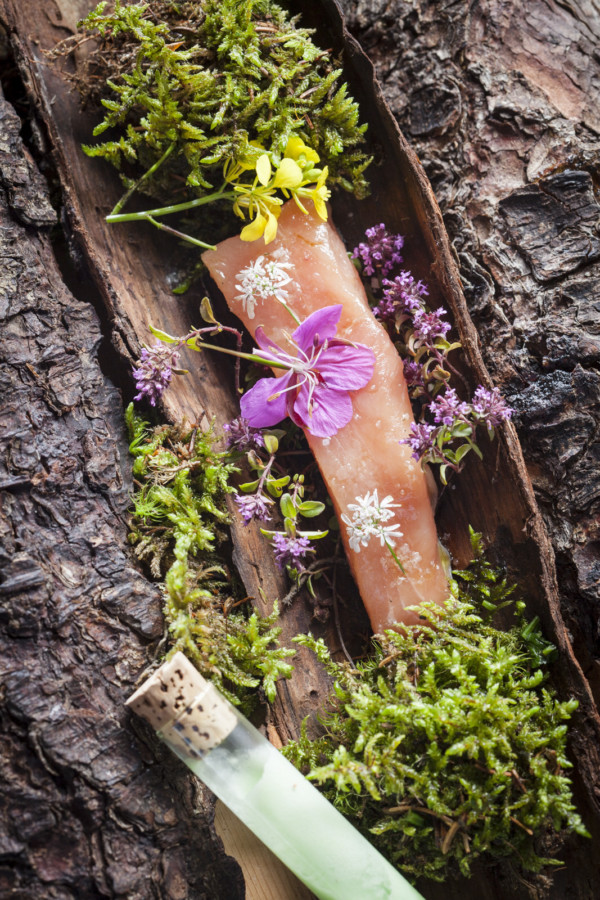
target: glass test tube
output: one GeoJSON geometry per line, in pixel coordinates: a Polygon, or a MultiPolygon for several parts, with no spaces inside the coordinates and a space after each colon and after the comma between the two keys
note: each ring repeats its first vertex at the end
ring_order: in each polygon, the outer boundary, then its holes
{"type": "Polygon", "coordinates": [[[186,764],[320,900],[424,900],[421,896],[291,763],[221,695],[211,683],[205,681],[182,654],[178,653],[158,670],[129,700],[128,704],[155,727],[161,737],[186,764]]]}

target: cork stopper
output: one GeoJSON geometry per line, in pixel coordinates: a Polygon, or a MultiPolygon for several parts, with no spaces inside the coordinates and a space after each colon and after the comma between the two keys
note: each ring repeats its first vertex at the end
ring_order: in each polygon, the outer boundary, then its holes
{"type": "Polygon", "coordinates": [[[206,681],[183,654],[178,652],[158,669],[126,702],[136,713],[147,720],[178,753],[198,759],[223,741],[237,725],[237,718],[229,703],[210,682],[206,681]]]}

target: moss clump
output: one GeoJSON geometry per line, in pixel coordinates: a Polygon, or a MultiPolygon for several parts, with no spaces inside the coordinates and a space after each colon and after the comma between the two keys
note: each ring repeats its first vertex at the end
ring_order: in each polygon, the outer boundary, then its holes
{"type": "Polygon", "coordinates": [[[181,649],[204,676],[213,681],[231,701],[249,711],[260,688],[271,702],[275,699],[275,685],[278,678],[291,676],[293,668],[286,660],[294,651],[278,647],[277,604],[270,616],[246,615],[232,609],[236,605],[226,567],[216,553],[216,546],[226,536],[222,526],[229,520],[224,501],[230,475],[237,470],[226,453],[216,451],[214,433],[168,426],[151,429],[135,415],[131,404],[126,413],[134,460],[133,471],[137,487],[133,500],[131,541],[139,558],[148,560],[153,575],[160,580],[165,600],[164,612],[171,643],[170,655],[181,649]]]}
{"type": "Polygon", "coordinates": [[[537,622],[525,623],[522,604],[516,604],[517,624],[508,631],[499,631],[488,621],[493,609],[507,602],[510,587],[484,560],[475,535],[476,563],[468,573],[456,573],[453,599],[445,609],[430,603],[419,608],[424,624],[387,633],[376,641],[373,657],[355,669],[332,661],[324,645],[309,636],[297,639],[314,650],[336,680],[331,712],[326,716],[326,735],[313,743],[305,736],[285,749],[288,756],[322,786],[326,795],[403,873],[442,880],[455,869],[468,876],[473,861],[482,854],[494,857],[516,856],[524,868],[535,871],[554,860],[540,858],[539,838],[548,830],[587,833],[572,803],[566,751],[566,724],[577,705],[575,700],[559,702],[545,685],[547,676],[544,665],[553,648],[542,639],[537,622]]]}
{"type": "MultiPolygon", "coordinates": [[[[88,155],[104,157],[120,169],[123,162],[140,164],[145,171],[162,159],[161,165],[137,187],[150,195],[172,195],[173,180],[199,197],[221,183],[224,162],[245,160],[250,141],[258,141],[278,163],[291,136],[300,137],[320,155],[322,164],[329,166],[331,181],[363,197],[368,189],[363,173],[370,159],[359,149],[366,127],[359,124],[358,110],[328,52],[313,44],[310,30],[298,27],[283,9],[269,0],[206,0],[202,3],[161,0],[129,4],[117,0],[111,12],[104,1],[81,22],[82,29],[101,38],[87,80],[105,82],[111,92],[101,100],[107,113],[94,132],[96,137],[113,128],[121,133],[102,143],[85,148],[88,155]]],[[[128,187],[136,182],[123,178],[128,187]]]]}

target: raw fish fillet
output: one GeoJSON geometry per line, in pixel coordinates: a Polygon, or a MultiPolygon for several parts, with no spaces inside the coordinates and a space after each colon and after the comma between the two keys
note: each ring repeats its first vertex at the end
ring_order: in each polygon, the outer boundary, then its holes
{"type": "Polygon", "coordinates": [[[258,298],[255,305],[245,303],[238,288],[240,271],[263,255],[265,264],[271,260],[292,265],[284,271],[292,280],[285,285],[286,301],[302,321],[319,307],[340,304],[344,305],[337,335],[372,348],[376,356],[374,376],[365,388],[351,393],[354,413],[352,421],[332,437],[323,439],[305,433],[326,483],[337,514],[348,559],[375,633],[380,632],[396,623],[415,623],[419,618],[406,608],[424,601],[443,603],[450,593],[439,555],[438,540],[424,473],[411,455],[410,447],[397,443],[408,436],[413,417],[400,359],[388,335],[370,311],[362,283],[330,219],[326,224],[313,213],[303,214],[291,200],[282,208],[276,239],[266,247],[262,241],[242,242],[237,236],[221,242],[215,251],[204,252],[203,259],[232,311],[253,335],[259,324],[270,338],[285,347],[284,333],[293,331],[296,326],[288,311],[274,297],[258,298]],[[374,538],[357,552],[349,546],[347,527],[341,520],[342,513],[348,514],[348,505],[377,488],[379,501],[389,495],[401,505],[387,524],[399,523],[402,534],[393,547],[407,574],[403,574],[387,548],[374,538]]]}

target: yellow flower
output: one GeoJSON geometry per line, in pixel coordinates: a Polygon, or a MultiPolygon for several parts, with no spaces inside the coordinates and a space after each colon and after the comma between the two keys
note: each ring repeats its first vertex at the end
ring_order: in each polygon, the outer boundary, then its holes
{"type": "Polygon", "coordinates": [[[240,233],[241,240],[246,241],[254,241],[264,235],[265,244],[269,243],[275,238],[277,230],[277,216],[269,210],[265,210],[266,216],[258,212],[254,221],[245,226],[240,233]]]}
{"type": "Polygon", "coordinates": [[[292,191],[299,188],[303,180],[303,172],[299,165],[293,160],[289,158],[283,158],[276,171],[272,184],[272,188],[288,189],[292,191]]]}
{"type": "Polygon", "coordinates": [[[301,138],[297,136],[289,137],[284,154],[285,157],[298,161],[303,157],[305,161],[315,164],[319,162],[319,155],[311,148],[305,144],[301,138]]]}
{"type": "Polygon", "coordinates": [[[316,211],[318,215],[323,221],[327,221],[328,215],[326,204],[331,195],[331,191],[327,188],[325,183],[328,176],[328,167],[325,167],[320,174],[314,187],[300,187],[294,195],[294,199],[299,207],[303,212],[307,212],[299,199],[300,196],[312,199],[316,211]]]}
{"type": "Polygon", "coordinates": [[[328,176],[328,167],[326,166],[323,170],[317,181],[316,185],[312,193],[312,199],[317,213],[323,221],[327,221],[328,215],[326,204],[331,195],[331,191],[326,187],[325,183],[328,176]]]}

